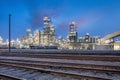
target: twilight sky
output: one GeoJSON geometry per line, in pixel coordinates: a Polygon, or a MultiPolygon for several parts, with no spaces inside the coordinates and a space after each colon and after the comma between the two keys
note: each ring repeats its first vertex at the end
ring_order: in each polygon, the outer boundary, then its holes
{"type": "Polygon", "coordinates": [[[84,36],[87,32],[90,33],[91,36],[97,36],[97,35],[102,37],[109,33],[111,33],[115,31],[120,30],[120,0],[0,0],[0,36],[2,36],[4,40],[8,38],[8,14],[11,13],[12,15],[12,23],[11,27],[12,31],[12,39],[20,38],[21,36],[26,34],[26,29],[29,28],[33,31],[36,29],[38,29],[42,30],[43,26],[43,17],[46,16],[50,17],[52,19],[52,23],[55,27],[57,36],[62,35],[60,36],[66,37],[69,31],[69,24],[71,21],[75,21],[77,26],[78,26],[78,32],[79,36],[84,36]]]}

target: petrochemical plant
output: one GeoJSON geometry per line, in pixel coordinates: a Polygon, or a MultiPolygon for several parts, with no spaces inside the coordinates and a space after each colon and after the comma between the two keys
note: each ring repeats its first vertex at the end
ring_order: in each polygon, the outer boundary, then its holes
{"type": "MultiPolygon", "coordinates": [[[[120,50],[120,42],[119,40],[115,41],[114,38],[120,36],[120,31],[115,32],[111,34],[106,35],[105,37],[101,38],[97,36],[93,37],[90,36],[89,33],[85,33],[87,34],[83,37],[78,37],[78,33],[76,24],[74,23],[76,22],[70,22],[69,27],[69,32],[66,38],[66,39],[61,38],[63,37],[56,37],[55,32],[55,27],[52,25],[51,20],[50,18],[46,17],[44,17],[44,26],[43,31],[38,30],[38,29],[34,31],[34,34],[31,33],[31,29],[27,29],[26,32],[27,34],[23,36],[19,39],[13,40],[11,42],[11,46],[15,48],[37,48],[41,49],[45,48],[50,49],[48,48],[55,49],[67,49],[88,50],[120,50]]],[[[6,42],[3,43],[3,40],[1,36],[0,38],[0,46],[1,48],[8,47],[9,42],[8,41],[7,39],[6,42]]]]}

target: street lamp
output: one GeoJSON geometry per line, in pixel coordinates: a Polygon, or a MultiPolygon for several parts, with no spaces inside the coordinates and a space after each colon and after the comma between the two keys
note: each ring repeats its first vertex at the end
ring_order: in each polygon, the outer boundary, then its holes
{"type": "Polygon", "coordinates": [[[11,51],[11,41],[10,43],[11,39],[11,14],[9,14],[9,54],[11,51]]]}

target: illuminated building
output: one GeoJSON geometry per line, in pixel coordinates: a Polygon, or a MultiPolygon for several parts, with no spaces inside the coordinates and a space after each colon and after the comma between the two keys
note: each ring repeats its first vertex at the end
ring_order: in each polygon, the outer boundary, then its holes
{"type": "MultiPolygon", "coordinates": [[[[50,18],[49,17],[45,17],[43,18],[44,24],[43,30],[36,29],[32,35],[31,30],[32,29],[27,29],[26,31],[26,35],[23,35],[20,39],[14,40],[11,41],[11,45],[12,47],[21,48],[30,48],[31,46],[44,47],[48,46],[46,47],[57,46],[59,50],[60,49],[67,49],[88,50],[120,50],[120,42],[118,41],[115,42],[114,40],[114,36],[115,37],[120,35],[120,31],[114,32],[113,34],[109,34],[103,38],[101,38],[97,36],[90,36],[90,34],[88,33],[84,34],[86,35],[82,37],[78,37],[78,32],[76,23],[72,21],[71,23],[70,21],[69,28],[69,32],[66,38],[61,37],[63,36],[56,37],[55,34],[55,28],[51,22],[52,22],[50,18]]],[[[9,43],[8,40],[4,43],[4,45],[8,46],[9,43]]],[[[2,39],[0,36],[0,45],[3,44],[2,39]]]]}
{"type": "Polygon", "coordinates": [[[85,41],[86,43],[90,42],[90,38],[89,33],[86,33],[85,37],[85,41]]]}
{"type": "Polygon", "coordinates": [[[27,36],[22,36],[21,41],[21,45],[22,43],[23,47],[28,48],[31,46],[58,46],[58,49],[84,49],[82,50],[87,49],[92,49],[90,50],[94,49],[94,47],[97,43],[98,45],[98,38],[100,37],[90,37],[89,33],[86,34],[85,37],[82,37],[78,38],[77,26],[76,26],[75,22],[71,22],[69,26],[70,30],[69,31],[69,35],[68,33],[67,39],[63,39],[62,37],[58,37],[58,40],[55,36],[55,31],[54,27],[51,23],[51,19],[47,17],[44,17],[44,26],[43,31],[41,31],[37,29],[35,30],[33,35],[31,34],[31,30],[29,29],[25,30],[27,31],[27,36]]]}
{"type": "Polygon", "coordinates": [[[49,17],[44,17],[44,28],[43,32],[41,32],[39,36],[40,36],[40,44],[44,46],[50,45],[54,45],[55,41],[55,31],[54,27],[51,23],[51,19],[47,18],[49,17]]]}
{"type": "Polygon", "coordinates": [[[71,22],[70,25],[70,31],[68,37],[69,35],[69,42],[77,42],[77,39],[78,35],[76,29],[75,31],[76,25],[75,27],[75,22],[71,22]]]}
{"type": "Polygon", "coordinates": [[[114,44],[114,50],[120,50],[120,41],[116,41],[114,44]]]}
{"type": "Polygon", "coordinates": [[[55,45],[55,40],[56,42],[55,37],[55,31],[54,27],[51,23],[51,19],[47,17],[44,17],[43,21],[44,19],[44,27],[43,31],[39,31],[38,29],[34,31],[34,35],[31,34],[31,30],[29,29],[27,29],[27,36],[23,36],[21,39],[21,41],[23,45],[24,46],[28,48],[31,46],[48,46],[55,45]]]}
{"type": "Polygon", "coordinates": [[[3,41],[2,37],[0,35],[0,45],[2,45],[3,41]]]}
{"type": "Polygon", "coordinates": [[[90,33],[85,33],[87,34],[83,37],[78,37],[78,34],[77,29],[75,23],[76,22],[71,22],[69,26],[71,27],[69,27],[70,29],[68,36],[67,43],[66,44],[68,49],[76,49],[87,50],[91,50],[96,49],[94,48],[95,46],[96,45],[98,44],[99,37],[95,36],[97,37],[92,37],[88,34],[90,33]]]}

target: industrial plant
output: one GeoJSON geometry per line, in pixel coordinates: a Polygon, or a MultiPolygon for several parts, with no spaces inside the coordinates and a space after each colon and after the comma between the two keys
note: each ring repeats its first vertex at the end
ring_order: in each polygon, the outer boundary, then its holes
{"type": "MultiPolygon", "coordinates": [[[[92,36],[89,35],[89,33],[86,33],[84,37],[79,37],[78,34],[79,34],[77,28],[76,24],[73,20],[73,22],[70,22],[69,27],[69,32],[65,39],[60,36],[57,37],[55,32],[55,28],[51,22],[52,22],[50,18],[49,17],[45,17],[43,18],[44,22],[44,26],[43,30],[40,30],[38,29],[34,31],[34,34],[31,33],[31,29],[27,29],[26,31],[26,35],[21,36],[21,38],[15,40],[11,40],[11,47],[16,48],[24,48],[41,49],[66,49],[83,50],[120,50],[120,42],[118,39],[116,42],[115,38],[119,36],[120,36],[120,31],[117,31],[111,34],[106,35],[105,37],[101,38],[97,36],[92,37],[92,36]]],[[[3,42],[3,40],[1,36],[0,38],[0,48],[7,48],[9,43],[7,39],[6,42],[3,42]]]]}

